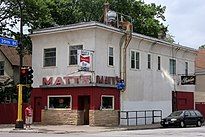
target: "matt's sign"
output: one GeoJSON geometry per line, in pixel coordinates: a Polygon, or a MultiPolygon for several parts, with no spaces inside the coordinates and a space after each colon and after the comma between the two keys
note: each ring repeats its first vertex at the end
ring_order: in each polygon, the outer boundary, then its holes
{"type": "Polygon", "coordinates": [[[42,85],[45,86],[57,86],[74,85],[87,85],[92,83],[92,84],[97,83],[95,84],[100,84],[114,86],[116,85],[119,79],[118,77],[105,76],[101,76],[97,75],[96,78],[96,82],[93,83],[92,80],[91,75],[87,75],[83,76],[63,76],[65,77],[59,76],[43,77],[42,81],[42,85]]]}
{"type": "Polygon", "coordinates": [[[44,76],[42,85],[55,86],[71,85],[72,84],[89,84],[91,81],[91,76],[68,76],[62,77],[58,76],[60,77],[45,77],[44,76]]]}
{"type": "Polygon", "coordinates": [[[195,85],[195,76],[181,76],[181,85],[195,85]]]}

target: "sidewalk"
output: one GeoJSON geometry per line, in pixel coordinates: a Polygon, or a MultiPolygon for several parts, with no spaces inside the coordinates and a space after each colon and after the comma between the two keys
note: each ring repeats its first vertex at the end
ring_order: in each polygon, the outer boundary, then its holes
{"type": "Polygon", "coordinates": [[[162,127],[158,124],[144,125],[136,126],[132,126],[126,127],[128,126],[109,127],[102,127],[94,126],[94,127],[86,125],[74,126],[76,125],[33,125],[32,124],[31,129],[15,129],[15,125],[13,124],[3,124],[1,125],[0,126],[0,132],[18,133],[48,133],[59,134],[76,133],[90,133],[105,132],[129,130],[136,130],[153,129],[159,128],[162,127]]]}

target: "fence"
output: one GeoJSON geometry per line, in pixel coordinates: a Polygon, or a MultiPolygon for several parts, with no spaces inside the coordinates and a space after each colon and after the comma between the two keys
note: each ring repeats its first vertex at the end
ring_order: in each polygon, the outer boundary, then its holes
{"type": "MultiPolygon", "coordinates": [[[[17,116],[18,107],[17,109],[17,103],[11,103],[7,104],[0,104],[0,124],[13,124],[16,122],[17,116]]],[[[24,118],[24,109],[25,109],[27,104],[23,104],[22,115],[23,113],[23,120],[24,118]]]]}
{"type": "Polygon", "coordinates": [[[153,124],[159,122],[162,118],[162,110],[142,110],[140,111],[120,111],[120,120],[126,120],[123,122],[125,122],[127,126],[132,125],[133,125],[134,122],[136,124],[134,125],[144,124],[145,124],[145,125],[149,123],[149,124],[153,124]]]}

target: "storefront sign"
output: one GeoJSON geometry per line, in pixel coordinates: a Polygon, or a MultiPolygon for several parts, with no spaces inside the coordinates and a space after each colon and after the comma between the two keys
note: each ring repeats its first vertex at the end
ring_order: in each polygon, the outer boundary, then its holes
{"type": "Polygon", "coordinates": [[[64,77],[45,77],[44,76],[42,85],[55,86],[59,86],[74,84],[89,84],[91,81],[91,76],[66,76],[64,77]]]}
{"type": "MultiPolygon", "coordinates": [[[[92,83],[91,80],[91,76],[89,75],[87,76],[67,76],[63,77],[59,76],[55,77],[43,77],[42,81],[42,85],[45,86],[57,86],[72,85],[72,84],[79,85],[77,84],[82,85],[87,85],[91,83],[92,83]]],[[[117,81],[120,79],[117,77],[105,76],[101,76],[97,75],[96,78],[96,84],[112,85],[110,86],[112,86],[117,84],[117,81]]]]}
{"type": "Polygon", "coordinates": [[[181,76],[181,85],[195,85],[195,76],[181,76]]]}
{"type": "Polygon", "coordinates": [[[86,50],[78,50],[78,62],[79,64],[78,65],[80,66],[80,70],[87,71],[91,70],[90,69],[91,63],[91,55],[90,51],[86,50]]]}
{"type": "Polygon", "coordinates": [[[101,76],[97,75],[96,78],[96,83],[99,84],[105,84],[112,85],[116,85],[118,80],[120,79],[117,77],[105,76],[101,76]]]}

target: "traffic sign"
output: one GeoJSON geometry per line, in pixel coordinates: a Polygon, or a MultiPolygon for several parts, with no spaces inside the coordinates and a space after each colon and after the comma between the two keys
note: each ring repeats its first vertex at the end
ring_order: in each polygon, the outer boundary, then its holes
{"type": "Polygon", "coordinates": [[[1,37],[0,38],[0,45],[10,46],[14,47],[18,46],[18,44],[17,40],[7,38],[1,37]]]}

